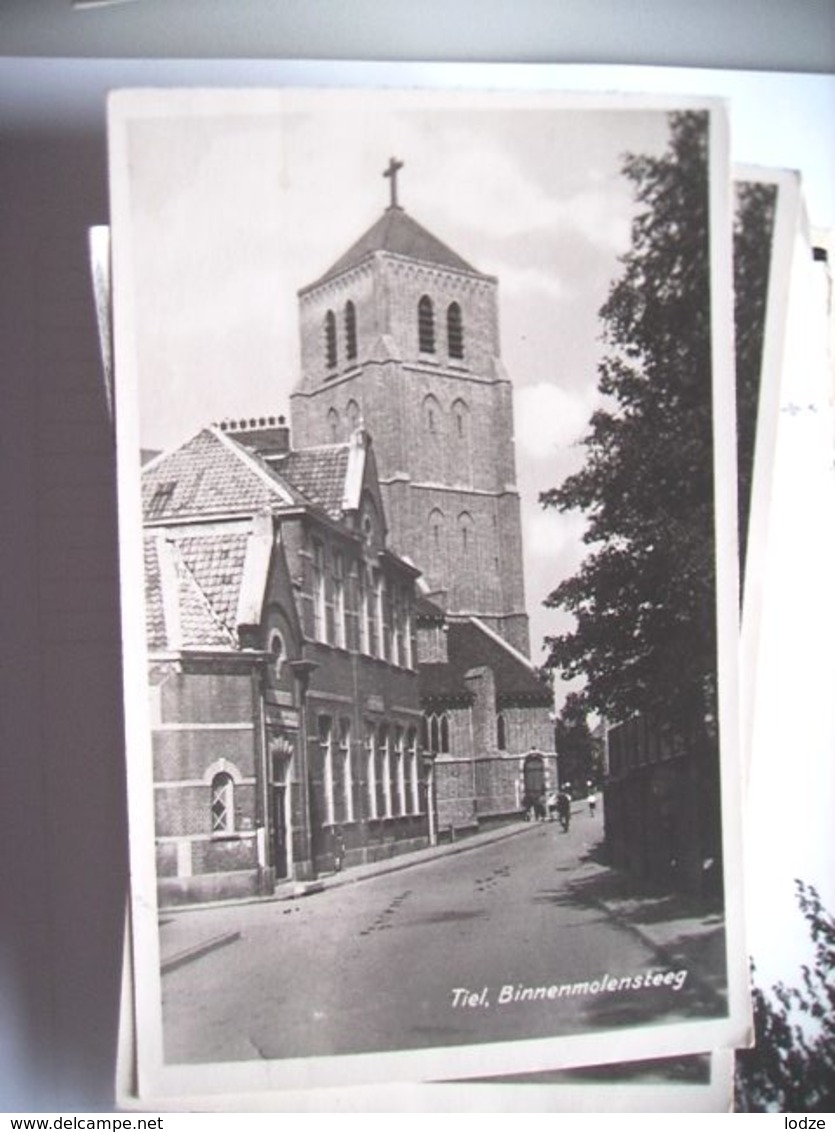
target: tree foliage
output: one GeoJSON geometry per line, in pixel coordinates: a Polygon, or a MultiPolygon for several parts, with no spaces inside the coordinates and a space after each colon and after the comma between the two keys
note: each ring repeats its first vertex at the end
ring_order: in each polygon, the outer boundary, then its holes
{"type": "Polygon", "coordinates": [[[736,1064],[736,1106],[739,1111],[835,1112],[835,918],[823,905],[816,889],[796,881],[798,905],[807,922],[814,949],[814,963],[802,967],[800,987],[790,987],[780,982],[773,987],[771,998],[755,985],[753,991],[755,1047],[738,1053],[736,1064]]]}
{"type": "Polygon", "coordinates": [[[556,748],[559,759],[560,782],[562,786],[568,783],[581,791],[589,782],[596,788],[600,783],[602,776],[602,753],[599,743],[595,739],[588,724],[586,708],[582,695],[573,691],[567,696],[556,722],[555,730],[556,748]]]}
{"type": "Polygon", "coordinates": [[[708,186],[708,126],[706,114],[690,112],[670,115],[669,145],[661,156],[626,155],[622,170],[633,186],[637,206],[630,247],[601,312],[606,352],[600,365],[598,387],[605,405],[593,414],[583,445],[586,459],[581,470],[539,497],[544,506],[585,512],[587,522],[584,540],[590,549],[578,572],[560,584],[544,602],[574,615],[574,630],[548,639],[548,663],[566,678],[584,677],[587,704],[612,719],[643,711],[680,729],[704,718],[715,669],[714,542],[708,186]]]}
{"type": "Polygon", "coordinates": [[[777,185],[757,182],[743,182],[737,188],[734,228],[734,266],[738,501],[740,576],[744,577],[747,543],[747,527],[750,504],[761,375],[771,252],[777,193],[777,185]]]}

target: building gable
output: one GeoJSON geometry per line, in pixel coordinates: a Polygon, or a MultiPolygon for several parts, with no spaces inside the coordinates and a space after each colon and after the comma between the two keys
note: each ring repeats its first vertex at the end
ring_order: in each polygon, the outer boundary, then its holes
{"type": "Polygon", "coordinates": [[[213,428],[205,428],[174,451],[161,454],[144,467],[142,477],[143,516],[146,523],[168,523],[197,516],[208,517],[215,515],[252,514],[277,506],[294,504],[296,500],[287,486],[257,457],[229,437],[213,428]]]}

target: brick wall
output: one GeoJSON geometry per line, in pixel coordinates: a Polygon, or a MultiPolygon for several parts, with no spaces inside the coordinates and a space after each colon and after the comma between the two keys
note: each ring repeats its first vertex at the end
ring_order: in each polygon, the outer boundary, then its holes
{"type": "Polygon", "coordinates": [[[507,740],[507,751],[525,754],[530,751],[536,750],[553,756],[554,748],[554,733],[548,707],[518,706],[506,706],[501,710],[505,720],[507,740]]]}
{"type": "Polygon", "coordinates": [[[437,809],[437,825],[439,836],[449,835],[450,829],[463,830],[478,825],[475,798],[474,764],[469,760],[450,760],[439,758],[435,764],[435,786],[437,809]]]}

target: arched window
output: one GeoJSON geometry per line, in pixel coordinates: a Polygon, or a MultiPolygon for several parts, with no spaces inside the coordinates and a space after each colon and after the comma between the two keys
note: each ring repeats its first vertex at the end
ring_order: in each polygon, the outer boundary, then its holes
{"type": "Polygon", "coordinates": [[[450,749],[449,738],[449,721],[447,712],[433,712],[425,714],[423,722],[423,740],[425,748],[434,754],[448,754],[450,749]]]}
{"type": "Polygon", "coordinates": [[[354,304],[351,300],[348,300],[345,307],[345,332],[346,356],[348,360],[354,360],[357,355],[357,339],[356,312],[354,304]]]}
{"type": "Polygon", "coordinates": [[[340,426],[339,415],[335,408],[331,408],[328,412],[327,417],[328,432],[332,443],[336,443],[339,439],[339,430],[340,426]]]}
{"type": "Polygon", "coordinates": [[[432,300],[424,294],[419,301],[418,310],[419,352],[424,353],[435,353],[435,346],[434,315],[432,300]]]}
{"type": "Polygon", "coordinates": [[[474,551],[474,526],[472,516],[467,512],[462,512],[459,516],[458,521],[460,540],[460,551],[462,556],[466,556],[474,551]]]}
{"type": "Polygon", "coordinates": [[[346,407],[346,417],[348,422],[349,432],[352,434],[360,424],[361,417],[361,413],[359,405],[356,400],[350,399],[346,407]]]}
{"type": "Polygon", "coordinates": [[[281,674],[284,662],[286,658],[286,651],[282,637],[278,630],[273,629],[270,634],[268,648],[272,658],[272,667],[274,676],[276,680],[280,679],[281,674]]]}
{"type": "Polygon", "coordinates": [[[447,309],[447,341],[448,357],[455,359],[463,359],[464,355],[463,328],[461,308],[457,302],[452,302],[447,309]]]}
{"type": "Polygon", "coordinates": [[[392,813],[390,767],[390,740],[387,726],[380,726],[378,733],[375,771],[376,789],[376,812],[378,817],[390,817],[392,813]]]}
{"type": "Polygon", "coordinates": [[[319,739],[321,766],[321,777],[324,808],[324,824],[332,824],[334,820],[334,749],[333,722],[329,716],[319,716],[319,739]]]}
{"type": "Polygon", "coordinates": [[[480,583],[480,558],[477,532],[472,515],[463,511],[458,517],[457,523],[456,540],[457,545],[453,555],[455,564],[454,589],[454,599],[463,610],[474,608],[480,583]]]}
{"type": "Polygon", "coordinates": [[[351,758],[351,725],[350,720],[342,718],[339,724],[339,772],[338,776],[340,791],[337,819],[351,823],[354,819],[353,788],[353,776],[351,758]]]}
{"type": "Polygon", "coordinates": [[[211,787],[211,827],[212,833],[225,833],[234,831],[234,786],[232,776],[226,772],[220,772],[213,777],[211,787]]]}
{"type": "Polygon", "coordinates": [[[456,482],[469,487],[473,484],[471,417],[469,407],[465,400],[458,398],[452,405],[452,443],[449,453],[449,469],[456,482]]]}
{"type": "Polygon", "coordinates": [[[312,588],[313,610],[313,636],[317,641],[327,642],[326,617],[326,590],[324,548],[321,542],[314,540],[312,548],[312,588]]]}
{"type": "Polygon", "coordinates": [[[365,742],[366,774],[368,810],[369,817],[373,819],[380,816],[377,806],[376,744],[376,730],[373,724],[366,723],[365,742]]]}
{"type": "Polygon", "coordinates": [[[325,320],[325,342],[326,364],[329,369],[335,368],[337,364],[337,333],[336,318],[333,311],[329,310],[326,315],[325,320]]]}
{"type": "Polygon", "coordinates": [[[408,731],[407,740],[408,782],[408,788],[410,804],[410,812],[417,815],[420,811],[420,786],[417,741],[417,733],[413,728],[408,731]]]}
{"type": "MultiPolygon", "coordinates": [[[[432,394],[428,394],[423,400],[422,407],[422,419],[425,432],[431,440],[439,441],[442,430],[441,425],[441,407],[439,402],[432,394]]],[[[437,454],[433,452],[431,456],[432,464],[436,460],[437,454]]]]}
{"type": "Polygon", "coordinates": [[[439,552],[443,549],[443,544],[444,517],[443,512],[438,509],[434,509],[430,512],[429,519],[430,542],[434,551],[439,552]]]}

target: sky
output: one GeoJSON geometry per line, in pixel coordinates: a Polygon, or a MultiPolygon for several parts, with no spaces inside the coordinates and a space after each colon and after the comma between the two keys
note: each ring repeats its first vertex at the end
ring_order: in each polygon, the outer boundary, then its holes
{"type": "Polygon", "coordinates": [[[406,211],[478,270],[499,278],[501,357],[513,384],[518,486],[521,494],[527,601],[531,622],[532,660],[542,662],[542,638],[571,624],[562,614],[544,609],[542,600],[581,561],[583,517],[542,510],[537,497],[583,463],[579,441],[596,402],[597,366],[603,350],[598,313],[630,242],[633,194],[620,169],[625,152],[659,153],[668,141],[668,115],[663,109],[557,110],[538,101],[524,110],[465,97],[461,106],[446,98],[427,109],[421,96],[410,106],[313,93],[305,98],[234,95],[234,113],[207,95],[189,113],[148,117],[132,124],[130,134],[132,216],[142,445],[154,449],[174,447],[207,423],[232,418],[287,413],[299,373],[297,290],[319,277],[378,217],[388,203],[388,182],[381,176],[392,154],[405,163],[399,175],[399,199],[406,211]]]}

